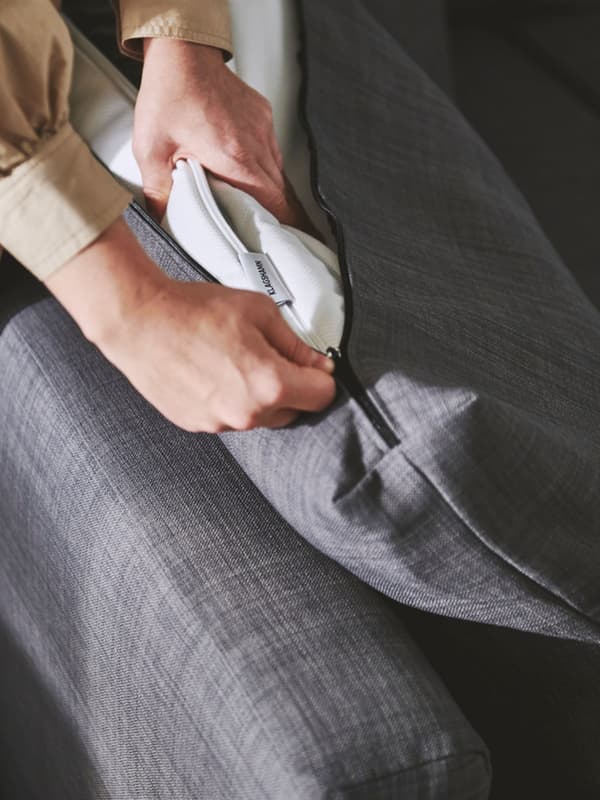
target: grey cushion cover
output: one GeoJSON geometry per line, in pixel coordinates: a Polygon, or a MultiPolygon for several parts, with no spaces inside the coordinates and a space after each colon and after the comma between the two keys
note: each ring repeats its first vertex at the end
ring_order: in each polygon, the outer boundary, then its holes
{"type": "MultiPolygon", "coordinates": [[[[92,800],[97,798],[155,800],[302,798],[486,798],[490,779],[487,751],[405,630],[390,602],[310,547],[268,505],[216,437],[185,434],[161,418],[93,348],[54,301],[46,298],[16,313],[0,333],[0,675],[0,795],[21,800],[92,800]]],[[[176,268],[177,256],[156,250],[158,256],[176,268]]]]}
{"type": "Polygon", "coordinates": [[[224,435],[227,446],[270,501],[303,536],[372,585],[400,601],[436,612],[565,637],[598,641],[600,614],[600,318],[546,239],[528,207],[498,163],[455,108],[368,11],[368,2],[304,0],[309,121],[314,135],[320,192],[339,220],[353,277],[354,317],[349,349],[350,361],[378,407],[383,410],[400,443],[388,448],[355,402],[342,392],[335,407],[319,417],[306,417],[289,430],[224,435]]]}
{"type": "MultiPolygon", "coordinates": [[[[13,280],[0,315],[0,593],[0,793],[9,797],[87,800],[93,798],[187,799],[251,798],[486,798],[491,778],[487,751],[403,627],[391,603],[306,544],[257,491],[216,437],[187,435],[165,422],[89,344],[52,300],[41,301],[38,287],[13,280]]],[[[188,264],[130,212],[127,217],[152,255],[173,275],[190,277],[188,264]]],[[[5,256],[1,274],[11,280],[5,256]]]]}

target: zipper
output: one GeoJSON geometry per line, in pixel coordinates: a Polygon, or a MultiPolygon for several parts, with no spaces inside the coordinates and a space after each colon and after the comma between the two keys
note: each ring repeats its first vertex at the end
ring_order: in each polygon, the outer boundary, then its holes
{"type": "MultiPolygon", "coordinates": [[[[75,45],[83,56],[101,69],[117,88],[135,106],[138,92],[129,81],[70,21],[67,17],[63,17],[69,29],[75,45]]],[[[215,200],[204,172],[194,161],[188,161],[194,180],[195,186],[212,220],[223,237],[237,254],[239,259],[240,254],[249,252],[242,242],[225,220],[215,200]]],[[[131,205],[136,213],[166,242],[206,281],[220,283],[210,272],[190,258],[168,233],[150,217],[141,204],[134,200],[131,205]]],[[[296,329],[302,332],[303,339],[313,348],[327,354],[327,345],[315,334],[308,330],[293,304],[280,305],[282,316],[294,319],[296,329]]]]}
{"type": "MultiPolygon", "coordinates": [[[[176,252],[181,259],[207,282],[222,284],[217,278],[188,254],[167,231],[154,220],[137,200],[133,199],[130,205],[131,209],[172,249],[176,252]]],[[[283,317],[289,316],[294,318],[297,327],[302,333],[304,339],[313,348],[333,358],[333,348],[329,348],[313,333],[307,329],[293,305],[279,306],[283,317]]],[[[237,253],[248,252],[236,235],[224,222],[222,215],[218,212],[222,223],[213,217],[215,223],[224,237],[237,253]],[[239,248],[235,245],[234,241],[239,243],[239,248]]],[[[208,194],[216,208],[216,204],[209,188],[208,194]]],[[[196,183],[201,194],[200,184],[196,183]]],[[[207,203],[207,208],[211,214],[210,207],[207,203]]]]}
{"type": "MultiPolygon", "coordinates": [[[[204,171],[195,161],[187,161],[193,176],[196,188],[203,204],[215,225],[223,237],[236,253],[241,265],[241,256],[249,253],[248,249],[226,221],[215,199],[204,171]]],[[[327,354],[328,346],[313,332],[308,330],[293,303],[278,304],[283,317],[293,318],[297,329],[301,331],[303,339],[315,349],[327,354]]],[[[285,281],[278,271],[280,280],[285,281]]],[[[218,282],[216,278],[212,277],[214,282],[218,282]]]]}
{"type": "Polygon", "coordinates": [[[138,201],[134,198],[129,206],[134,213],[161,239],[194,271],[206,282],[219,283],[219,281],[207,270],[194,259],[191,258],[187,253],[154,219],[138,201]]]}
{"type": "MultiPolygon", "coordinates": [[[[306,328],[293,305],[281,306],[282,316],[292,316],[298,329],[302,331],[304,339],[315,349],[327,354],[336,364],[335,376],[338,383],[358,405],[386,445],[391,448],[399,444],[399,439],[360,381],[349,362],[347,351],[353,320],[353,300],[351,272],[346,257],[343,231],[335,215],[322,196],[318,183],[317,155],[315,142],[306,111],[307,89],[306,36],[302,0],[295,0],[299,24],[300,42],[299,58],[302,69],[302,76],[299,97],[300,118],[307,135],[310,158],[310,179],[313,195],[326,215],[338,245],[338,255],[344,300],[344,323],[339,347],[328,347],[306,328]]],[[[77,46],[89,60],[100,66],[118,88],[135,104],[138,93],[125,76],[78,31],[70,22],[66,20],[77,46]]],[[[167,232],[152,218],[135,198],[130,205],[131,209],[194,271],[206,282],[220,283],[210,272],[189,256],[167,232]]],[[[196,184],[207,209],[224,237],[238,253],[248,252],[243,244],[226,223],[215,201],[204,174],[199,179],[195,165],[191,164],[196,184]]]]}
{"type": "Polygon", "coordinates": [[[334,361],[336,365],[335,376],[338,383],[350,397],[354,399],[386,445],[390,449],[400,444],[400,440],[357,376],[349,360],[347,352],[352,328],[354,303],[351,270],[347,260],[343,230],[335,214],[328,205],[321,193],[318,181],[318,159],[315,139],[308,119],[307,108],[308,89],[306,47],[306,28],[302,4],[302,0],[295,0],[299,30],[300,46],[298,57],[302,73],[299,97],[299,115],[308,140],[310,160],[310,180],[312,192],[319,206],[325,213],[338,245],[338,255],[344,300],[344,322],[340,344],[337,348],[328,348],[327,353],[334,361]]]}

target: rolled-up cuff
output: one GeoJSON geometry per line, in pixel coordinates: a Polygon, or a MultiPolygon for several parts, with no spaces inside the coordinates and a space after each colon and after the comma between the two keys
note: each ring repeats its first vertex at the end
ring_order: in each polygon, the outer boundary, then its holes
{"type": "Polygon", "coordinates": [[[70,125],[66,124],[29,159],[0,180],[0,244],[41,280],[45,280],[55,271],[93,241],[120,215],[130,202],[131,196],[94,157],[83,141],[70,125]]]}
{"type": "Polygon", "coordinates": [[[219,48],[223,51],[226,61],[231,57],[233,50],[230,20],[227,3],[222,0],[203,0],[203,2],[187,2],[175,10],[171,4],[166,11],[164,0],[151,0],[145,3],[119,3],[120,29],[119,35],[121,48],[124,53],[135,58],[142,59],[142,39],[159,37],[180,39],[219,48]]]}

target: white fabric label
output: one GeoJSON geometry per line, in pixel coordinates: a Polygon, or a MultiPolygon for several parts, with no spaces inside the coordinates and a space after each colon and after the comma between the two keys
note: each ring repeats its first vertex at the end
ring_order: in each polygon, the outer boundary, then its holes
{"type": "Polygon", "coordinates": [[[265,253],[255,253],[245,252],[239,254],[239,259],[252,290],[263,292],[269,296],[279,306],[292,303],[294,298],[286,286],[273,263],[265,253]]]}

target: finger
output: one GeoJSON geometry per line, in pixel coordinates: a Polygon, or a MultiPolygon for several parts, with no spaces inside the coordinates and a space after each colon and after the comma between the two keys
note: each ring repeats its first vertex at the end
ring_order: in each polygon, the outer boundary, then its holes
{"type": "Polygon", "coordinates": [[[298,366],[284,361],[281,366],[280,376],[283,388],[280,397],[280,407],[294,410],[315,412],[323,410],[334,400],[336,393],[336,384],[332,377],[321,370],[309,367],[298,366]]]}
{"type": "Polygon", "coordinates": [[[289,197],[286,191],[286,186],[283,174],[272,159],[263,158],[256,164],[256,171],[252,181],[254,185],[249,192],[262,205],[276,217],[278,221],[285,224],[293,214],[289,204],[289,197]]]}
{"type": "Polygon", "coordinates": [[[268,343],[285,359],[299,366],[308,367],[319,369],[329,374],[333,373],[335,366],[333,360],[308,346],[305,342],[301,340],[287,324],[279,312],[271,315],[262,327],[263,334],[268,343]]]}
{"type": "Polygon", "coordinates": [[[289,224],[294,227],[307,233],[320,241],[323,241],[323,236],[316,228],[298,197],[292,184],[284,172],[283,174],[285,185],[285,192],[288,199],[288,205],[294,217],[290,223],[285,222],[284,224],[289,224]]]}
{"type": "Polygon", "coordinates": [[[269,143],[270,151],[274,161],[278,168],[280,172],[283,172],[283,167],[284,163],[283,156],[278,143],[274,129],[272,129],[270,135],[269,139],[269,143]]]}
{"type": "Polygon", "coordinates": [[[260,420],[260,427],[273,428],[279,428],[284,427],[292,423],[297,418],[299,413],[297,410],[287,409],[278,409],[267,414],[260,420]]]}
{"type": "Polygon", "coordinates": [[[286,205],[285,187],[280,172],[276,182],[261,163],[255,162],[241,166],[234,159],[222,164],[220,168],[207,167],[216,177],[241,190],[250,195],[281,222],[280,216],[285,216],[287,212],[286,205]]]}
{"type": "Polygon", "coordinates": [[[283,170],[283,160],[273,127],[271,127],[266,136],[259,141],[255,150],[254,150],[256,161],[270,178],[273,184],[280,187],[282,191],[284,187],[283,170]]]}
{"type": "Polygon", "coordinates": [[[299,229],[318,238],[322,238],[315,228],[287,176],[283,172],[279,174],[284,183],[262,187],[258,190],[259,194],[255,195],[256,199],[276,217],[280,223],[299,229]]]}
{"type": "Polygon", "coordinates": [[[154,162],[150,165],[140,165],[143,184],[143,191],[147,210],[154,219],[160,223],[165,215],[168,201],[172,186],[171,164],[167,162],[158,164],[154,162]]]}
{"type": "Polygon", "coordinates": [[[215,176],[240,189],[251,195],[281,223],[302,230],[318,239],[322,239],[321,235],[314,227],[304,208],[298,199],[292,185],[284,174],[276,168],[276,179],[273,179],[273,163],[264,161],[245,166],[242,171],[236,162],[232,162],[227,169],[211,170],[215,176]]]}

